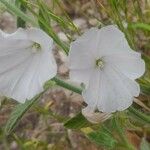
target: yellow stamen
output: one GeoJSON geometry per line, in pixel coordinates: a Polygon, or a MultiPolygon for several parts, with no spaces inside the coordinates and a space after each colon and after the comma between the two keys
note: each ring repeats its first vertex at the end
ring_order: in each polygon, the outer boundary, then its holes
{"type": "Polygon", "coordinates": [[[96,60],[96,67],[100,68],[101,70],[104,66],[104,61],[100,58],[96,60]]]}

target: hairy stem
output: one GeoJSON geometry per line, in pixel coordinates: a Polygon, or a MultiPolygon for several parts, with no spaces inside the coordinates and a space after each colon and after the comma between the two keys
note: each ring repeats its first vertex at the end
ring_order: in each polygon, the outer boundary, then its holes
{"type": "Polygon", "coordinates": [[[57,85],[58,85],[72,91],[76,93],[81,94],[82,93],[82,89],[78,87],[72,85],[56,77],[55,77],[51,80],[54,81],[55,81],[57,85]]]}

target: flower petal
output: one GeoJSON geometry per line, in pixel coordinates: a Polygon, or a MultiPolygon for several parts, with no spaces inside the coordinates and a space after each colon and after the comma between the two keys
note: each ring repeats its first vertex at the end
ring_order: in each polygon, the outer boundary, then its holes
{"type": "Polygon", "coordinates": [[[96,28],[92,28],[86,32],[74,42],[71,45],[70,51],[69,54],[69,62],[70,76],[71,80],[81,83],[83,83],[86,85],[88,85],[89,79],[92,71],[95,66],[96,44],[97,43],[99,43],[95,40],[97,40],[96,36],[99,34],[97,34],[98,29],[96,28]]]}
{"type": "Polygon", "coordinates": [[[101,57],[112,54],[118,52],[126,51],[130,51],[131,49],[123,33],[124,32],[122,32],[114,25],[111,25],[104,27],[99,30],[98,33],[99,34],[98,39],[99,37],[98,41],[99,41],[97,48],[97,55],[101,56],[101,57]]]}
{"type": "MultiPolygon", "coordinates": [[[[23,85],[19,88],[19,92],[18,90],[16,91],[14,90],[17,85],[20,81],[22,77],[27,70],[27,68],[31,65],[32,57],[29,57],[29,56],[25,58],[19,63],[17,61],[19,60],[16,60],[16,64],[18,65],[16,65],[11,68],[10,68],[6,71],[1,71],[0,74],[0,92],[1,94],[11,98],[15,99],[20,102],[24,102],[25,101],[27,97],[26,90],[28,90],[29,89],[23,86],[25,85],[23,85]],[[21,90],[23,91],[20,91],[21,90]]],[[[11,64],[13,63],[11,62],[9,62],[9,64],[7,59],[6,62],[8,65],[11,64]]],[[[1,62],[1,58],[0,60],[0,64],[2,64],[1,62]]],[[[3,63],[5,63],[4,61],[3,63]]],[[[25,82],[26,84],[26,81],[25,82]]]]}
{"type": "Polygon", "coordinates": [[[144,60],[141,59],[141,54],[133,51],[129,51],[131,52],[124,52],[118,53],[111,55],[105,57],[106,64],[107,63],[109,63],[113,65],[124,74],[131,79],[136,79],[140,77],[144,74],[145,70],[145,64],[144,60]]]}
{"type": "Polygon", "coordinates": [[[41,63],[39,64],[38,73],[39,71],[38,79],[40,83],[41,84],[45,83],[47,80],[53,78],[57,73],[57,65],[53,55],[51,52],[47,52],[47,51],[43,53],[40,59],[41,63]]]}
{"type": "Polygon", "coordinates": [[[28,38],[33,41],[39,43],[42,47],[42,49],[46,50],[44,51],[48,50],[46,51],[52,50],[53,46],[53,41],[51,37],[50,37],[44,32],[40,29],[36,28],[31,28],[27,30],[28,38]]]}
{"type": "Polygon", "coordinates": [[[69,55],[69,68],[72,69],[85,69],[89,68],[94,67],[95,63],[96,48],[97,38],[96,39],[98,29],[97,28],[93,28],[91,29],[85,33],[74,42],[71,45],[69,55]]]}
{"type": "Polygon", "coordinates": [[[4,32],[0,29],[0,39],[2,39],[8,35],[8,34],[4,32]]]}
{"type": "Polygon", "coordinates": [[[41,84],[40,86],[37,78],[38,73],[37,75],[37,72],[40,59],[40,55],[33,55],[30,62],[29,66],[26,67],[26,71],[25,69],[20,76],[20,78],[18,78],[17,83],[16,81],[12,90],[12,92],[10,96],[10,97],[15,98],[13,99],[20,101],[18,100],[23,100],[23,98],[25,102],[26,99],[30,99],[32,98],[38,93],[42,92],[43,90],[43,88],[41,84]]]}
{"type": "Polygon", "coordinates": [[[22,28],[18,28],[16,31],[10,34],[4,33],[5,37],[6,38],[10,40],[30,40],[28,37],[27,30],[22,28]]]}
{"type": "Polygon", "coordinates": [[[105,112],[113,112],[117,110],[121,111],[126,109],[127,108],[132,104],[134,95],[135,96],[138,96],[140,92],[140,88],[138,84],[133,80],[130,79],[125,76],[115,68],[112,65],[108,66],[104,72],[103,83],[101,83],[105,86],[102,89],[102,93],[101,98],[98,105],[98,108],[105,112]]]}
{"type": "Polygon", "coordinates": [[[44,82],[50,79],[56,75],[57,69],[56,63],[54,57],[52,53],[52,41],[48,35],[41,30],[37,29],[33,29],[26,30],[22,29],[18,29],[15,33],[11,34],[8,35],[1,39],[0,40],[0,90],[0,94],[10,97],[20,102],[25,102],[26,99],[30,99],[32,98],[37,94],[43,91],[43,86],[44,82]],[[41,43],[42,49],[35,52],[32,51],[32,47],[34,42],[38,42],[39,40],[41,43]],[[40,36],[35,38],[28,34],[32,31],[34,30],[35,34],[33,32],[33,36],[40,36]],[[46,43],[43,47],[44,42],[48,42],[50,43],[46,43]],[[43,38],[41,41],[41,37],[43,38]]]}
{"type": "Polygon", "coordinates": [[[6,34],[6,36],[4,36],[8,39],[13,40],[25,40],[35,43],[33,42],[39,43],[42,47],[42,49],[46,50],[50,51],[49,50],[53,48],[53,41],[51,37],[50,37],[44,32],[40,29],[36,28],[30,28],[26,30],[22,28],[18,28],[17,31],[11,34],[6,34]]]}
{"type": "Polygon", "coordinates": [[[69,75],[71,80],[76,82],[80,84],[80,83],[84,83],[86,87],[88,86],[91,75],[93,71],[93,69],[81,69],[83,70],[78,69],[74,69],[70,71],[70,75],[69,75]]]}
{"type": "Polygon", "coordinates": [[[95,76],[91,77],[96,79],[90,79],[94,81],[89,83],[89,88],[83,92],[83,96],[89,107],[96,109],[97,108],[100,110],[98,111],[107,112],[114,112],[118,110],[120,111],[125,109],[129,107],[132,104],[134,95],[135,96],[138,96],[140,91],[140,87],[139,86],[135,81],[128,78],[110,65],[110,66],[105,67],[105,69],[99,74],[99,78],[98,76],[98,72],[95,76]]]}
{"type": "Polygon", "coordinates": [[[85,101],[88,105],[88,107],[94,110],[97,108],[97,104],[99,100],[100,90],[100,88],[101,84],[100,84],[102,81],[101,82],[102,78],[102,72],[99,70],[97,70],[95,69],[92,74],[90,79],[89,84],[87,88],[88,89],[85,89],[82,93],[82,95],[85,101]]]}

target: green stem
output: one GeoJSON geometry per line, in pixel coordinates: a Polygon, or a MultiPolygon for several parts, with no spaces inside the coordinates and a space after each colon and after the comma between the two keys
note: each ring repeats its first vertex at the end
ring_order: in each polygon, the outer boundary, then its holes
{"type": "Polygon", "coordinates": [[[82,89],[78,87],[72,85],[56,77],[55,77],[51,80],[54,81],[55,81],[57,85],[58,85],[72,91],[79,94],[82,94],[82,89]]]}

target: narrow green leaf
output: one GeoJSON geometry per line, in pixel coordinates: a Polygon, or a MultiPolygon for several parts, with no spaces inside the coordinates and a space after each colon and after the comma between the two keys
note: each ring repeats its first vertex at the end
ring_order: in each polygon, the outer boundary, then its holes
{"type": "Polygon", "coordinates": [[[49,20],[50,18],[49,17],[48,10],[44,10],[46,9],[42,4],[44,3],[38,3],[39,7],[40,6],[39,10],[39,14],[38,15],[34,12],[31,10],[31,11],[37,18],[40,26],[43,30],[49,34],[58,45],[59,46],[63,49],[66,54],[68,55],[69,50],[69,46],[68,45],[63,43],[58,36],[54,31],[50,23],[49,24],[50,20],[49,20]]]}
{"type": "Polygon", "coordinates": [[[28,22],[32,23],[33,25],[37,25],[37,23],[31,18],[25,14],[18,8],[12,3],[11,3],[6,0],[0,0],[0,2],[1,2],[9,9],[7,10],[13,13],[25,21],[28,22]]]}
{"type": "Polygon", "coordinates": [[[109,148],[114,148],[116,144],[116,140],[115,139],[111,133],[108,129],[102,127],[99,131],[89,133],[88,135],[87,133],[87,137],[92,141],[96,143],[97,145],[102,146],[109,148]]]}
{"type": "MultiPolygon", "coordinates": [[[[26,13],[26,9],[27,10],[24,4],[22,4],[22,0],[18,1],[19,0],[16,0],[15,3],[18,8],[20,8],[20,10],[24,13],[26,13]]],[[[25,28],[26,27],[26,23],[22,18],[18,17],[17,18],[17,27],[19,28],[20,27],[25,28]]]]}
{"type": "Polygon", "coordinates": [[[134,24],[129,24],[128,27],[132,29],[141,29],[146,31],[150,31],[150,25],[149,24],[141,23],[132,23],[134,24]]]}
{"type": "Polygon", "coordinates": [[[80,36],[80,34],[79,30],[72,21],[71,19],[64,9],[62,5],[60,0],[55,0],[55,2],[59,7],[60,8],[67,19],[68,25],[70,23],[72,26],[76,31],[80,36]]]}
{"type": "Polygon", "coordinates": [[[65,123],[64,124],[65,127],[71,129],[81,129],[81,128],[90,126],[90,124],[84,116],[80,113],[78,114],[74,117],[70,119],[65,123]]]}
{"type": "Polygon", "coordinates": [[[5,134],[8,135],[11,133],[16,126],[19,121],[20,121],[22,117],[26,112],[26,111],[30,110],[28,109],[32,107],[31,106],[37,102],[39,98],[42,93],[36,96],[36,97],[31,100],[26,101],[24,104],[18,104],[14,109],[10,116],[10,117],[6,124],[5,129],[5,134]]]}

